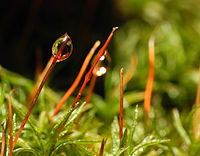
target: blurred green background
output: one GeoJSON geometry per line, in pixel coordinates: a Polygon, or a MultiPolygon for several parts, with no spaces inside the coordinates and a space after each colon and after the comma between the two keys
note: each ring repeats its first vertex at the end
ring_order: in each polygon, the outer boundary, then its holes
{"type": "Polygon", "coordinates": [[[1,51],[0,64],[6,68],[34,80],[36,63],[36,55],[37,51],[41,51],[42,63],[44,67],[51,55],[51,47],[55,40],[66,32],[71,36],[74,47],[73,53],[69,59],[58,64],[52,74],[49,80],[49,85],[57,90],[65,90],[69,88],[78,73],[85,56],[96,40],[101,40],[103,44],[113,26],[119,26],[119,30],[117,31],[108,48],[112,58],[112,66],[109,74],[98,80],[95,92],[102,96],[106,95],[103,85],[105,77],[111,89],[119,83],[119,69],[124,66],[126,74],[130,66],[130,59],[133,54],[137,54],[138,62],[137,68],[132,79],[125,88],[125,92],[140,91],[144,91],[147,79],[148,69],[148,41],[151,35],[155,37],[155,80],[153,88],[153,103],[159,102],[166,108],[178,107],[179,109],[188,108],[192,106],[194,102],[198,80],[198,68],[200,61],[200,1],[196,0],[125,0],[78,0],[74,1],[66,0],[12,0],[1,2],[0,27],[0,47],[1,51]]]}

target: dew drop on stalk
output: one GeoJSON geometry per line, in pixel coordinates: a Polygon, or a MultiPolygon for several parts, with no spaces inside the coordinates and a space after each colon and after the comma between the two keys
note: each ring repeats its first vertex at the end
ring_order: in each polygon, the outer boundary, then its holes
{"type": "Polygon", "coordinates": [[[62,61],[66,59],[71,55],[73,47],[72,41],[68,34],[67,33],[57,39],[54,43],[52,47],[52,52],[53,58],[54,56],[57,60],[57,62],[58,62],[62,61]]]}
{"type": "Polygon", "coordinates": [[[107,50],[106,50],[104,54],[99,60],[99,61],[95,67],[93,71],[93,74],[97,76],[101,76],[105,74],[107,71],[110,65],[111,59],[111,58],[107,50]]]}
{"type": "Polygon", "coordinates": [[[142,148],[140,148],[139,151],[141,152],[145,149],[142,148]]]}

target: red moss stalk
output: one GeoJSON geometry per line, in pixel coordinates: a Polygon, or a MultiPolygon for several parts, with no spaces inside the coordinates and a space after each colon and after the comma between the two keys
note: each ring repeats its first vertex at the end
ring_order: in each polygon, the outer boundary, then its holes
{"type": "Polygon", "coordinates": [[[99,151],[99,156],[103,156],[104,149],[105,143],[104,139],[103,139],[101,144],[100,153],[99,151]]]}
{"type": "Polygon", "coordinates": [[[28,111],[17,133],[13,142],[13,149],[15,145],[25,125],[30,115],[35,104],[42,89],[49,75],[53,69],[53,68],[56,64],[56,63],[61,61],[67,58],[68,58],[71,53],[71,51],[66,54],[61,55],[63,54],[62,53],[65,47],[67,42],[71,42],[71,41],[70,37],[66,34],[63,36],[65,36],[65,40],[64,41],[61,45],[56,53],[57,54],[53,53],[52,52],[53,56],[52,55],[53,59],[53,60],[44,77],[40,84],[40,85],[36,93],[34,98],[28,111]]]}
{"type": "Polygon", "coordinates": [[[121,68],[120,73],[120,114],[119,121],[120,135],[120,141],[122,139],[123,135],[123,68],[121,68]]]}
{"type": "Polygon", "coordinates": [[[80,89],[78,94],[72,106],[73,108],[79,100],[85,87],[87,83],[90,79],[92,74],[92,72],[95,66],[98,62],[101,57],[104,53],[113,35],[114,31],[118,29],[118,27],[114,27],[112,30],[112,31],[109,36],[103,47],[101,48],[92,66],[89,71],[85,77],[85,79],[81,87],[81,89],[80,89]]]}
{"type": "Polygon", "coordinates": [[[44,78],[45,74],[46,72],[47,74],[47,71],[52,63],[54,58],[52,57],[51,57],[48,62],[45,68],[41,74],[38,78],[32,90],[31,91],[31,92],[28,97],[26,102],[26,106],[28,106],[36,93],[39,85],[42,79],[44,78]]]}
{"type": "Polygon", "coordinates": [[[2,138],[1,151],[1,156],[5,155],[4,154],[5,146],[5,126],[4,128],[5,124],[4,126],[5,122],[4,122],[1,124],[2,128],[2,138]]]}
{"type": "Polygon", "coordinates": [[[194,120],[193,123],[194,121],[193,128],[194,138],[197,139],[198,139],[199,135],[199,109],[200,95],[200,65],[199,68],[199,80],[197,90],[195,103],[196,111],[194,115],[194,120]]]}
{"type": "Polygon", "coordinates": [[[54,111],[54,112],[51,117],[51,120],[53,120],[54,116],[58,113],[61,107],[64,103],[70,96],[76,88],[78,85],[88,66],[89,63],[94,53],[99,46],[100,45],[100,41],[96,41],[94,45],[91,49],[90,51],[86,57],[86,58],[83,64],[77,77],[70,88],[68,90],[57,105],[54,111]]]}
{"type": "Polygon", "coordinates": [[[53,68],[56,64],[57,60],[55,57],[51,65],[42,81],[37,91],[35,96],[29,109],[19,129],[15,137],[13,144],[13,149],[15,145],[25,125],[30,115],[35,104],[42,89],[49,75],[53,68]]]}
{"type": "Polygon", "coordinates": [[[149,70],[147,83],[145,91],[144,103],[144,107],[146,122],[148,123],[150,108],[151,108],[151,104],[152,90],[154,78],[154,64],[155,60],[154,51],[154,39],[152,38],[150,38],[149,43],[149,70]]]}
{"type": "MultiPolygon", "coordinates": [[[[118,27],[114,27],[112,30],[112,31],[109,36],[104,45],[100,50],[93,64],[85,77],[84,81],[81,87],[75,100],[73,104],[72,105],[72,109],[74,109],[80,98],[83,92],[86,85],[90,79],[94,68],[95,66],[98,62],[101,57],[104,53],[113,35],[114,31],[118,29],[118,27]]],[[[66,123],[67,122],[64,122],[57,135],[58,136],[64,127],[66,123]]]]}
{"type": "Polygon", "coordinates": [[[13,148],[12,147],[13,143],[12,128],[12,101],[11,97],[12,93],[16,91],[14,88],[10,93],[9,100],[9,110],[8,108],[9,112],[9,118],[8,116],[9,122],[9,137],[10,135],[9,146],[10,146],[9,149],[10,151],[9,156],[12,156],[12,152],[13,148]]]}
{"type": "MultiPolygon", "coordinates": [[[[89,102],[94,89],[96,82],[97,77],[94,73],[93,75],[90,83],[88,90],[85,100],[85,105],[83,106],[87,106],[88,102],[89,102]]],[[[79,123],[84,113],[83,111],[80,116],[77,121],[78,121],[75,129],[78,130],[79,126],[79,123]]]]}

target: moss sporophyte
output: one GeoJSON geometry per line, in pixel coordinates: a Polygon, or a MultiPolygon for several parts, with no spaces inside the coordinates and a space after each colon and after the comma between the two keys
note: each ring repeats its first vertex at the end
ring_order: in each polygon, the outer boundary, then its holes
{"type": "MultiPolygon", "coordinates": [[[[2,123],[1,156],[2,156],[6,153],[12,156],[13,152],[16,156],[19,152],[29,152],[34,154],[47,156],[62,152],[70,153],[74,151],[74,148],[90,155],[98,154],[100,156],[106,155],[107,148],[104,148],[106,144],[112,144],[111,151],[113,155],[123,154],[124,155],[133,155],[143,152],[146,147],[168,142],[169,140],[164,139],[160,140],[154,135],[149,135],[140,143],[136,145],[134,137],[138,120],[139,108],[137,104],[135,111],[127,105],[127,100],[126,92],[123,93],[127,84],[133,76],[137,63],[137,56],[132,54],[130,66],[128,69],[121,68],[118,76],[119,81],[112,89],[110,86],[109,98],[104,101],[99,98],[93,91],[97,77],[104,75],[109,70],[111,59],[106,49],[117,27],[112,29],[112,31],[104,44],[92,62],[91,60],[95,52],[100,45],[100,41],[96,41],[85,59],[77,77],[71,86],[66,92],[63,97],[52,102],[56,105],[55,109],[51,103],[54,96],[48,99],[49,105],[53,111],[42,109],[38,118],[39,122],[34,119],[31,113],[41,92],[41,100],[43,95],[42,95],[41,91],[47,79],[57,62],[63,61],[71,55],[73,47],[71,39],[69,35],[65,34],[56,40],[52,47],[52,56],[49,60],[45,68],[37,80],[27,100],[23,100],[26,104],[24,105],[18,102],[11,94],[16,90],[11,90],[9,94],[5,94],[5,96],[8,100],[8,120],[2,123]],[[112,138],[103,135],[103,141],[100,134],[97,139],[95,136],[90,137],[90,131],[88,127],[92,125],[93,127],[93,120],[98,114],[96,107],[102,108],[110,113],[105,106],[111,108],[116,112],[113,114],[114,119],[110,127],[111,133],[107,134],[112,138]],[[68,103],[60,112],[61,107],[75,90],[84,75],[85,77],[78,93],[72,104],[68,103]],[[91,143],[102,143],[94,152],[90,151],[80,144],[87,144],[89,148],[91,143]],[[85,95],[84,102],[79,104],[80,99],[86,86],[91,79],[90,85],[88,87],[88,91],[85,95]],[[23,119],[20,128],[17,127],[18,123],[15,117],[23,119]],[[116,104],[118,105],[113,105],[109,99],[111,97],[117,99],[116,104]],[[26,144],[27,136],[35,141],[26,144]],[[91,66],[86,75],[85,72],[90,62],[91,62],[91,66]],[[30,136],[29,135],[30,129],[35,134],[30,136]],[[130,123],[125,119],[131,118],[130,123]],[[115,97],[116,92],[121,95],[115,97]],[[6,134],[9,128],[9,135],[6,134]],[[90,106],[94,103],[94,108],[90,106]],[[119,116],[114,116],[119,112],[119,116]],[[24,126],[28,121],[28,126],[24,126]],[[31,104],[27,111],[27,107],[31,104]],[[13,114],[12,113],[12,108],[14,109],[13,114]],[[89,102],[91,97],[93,99],[89,102]],[[108,102],[110,105],[106,105],[108,102]],[[15,137],[13,141],[13,136],[15,137]]],[[[145,94],[140,95],[144,101],[144,116],[146,116],[147,130],[149,125],[149,115],[153,81],[154,75],[154,39],[149,39],[149,73],[145,94]]],[[[176,122],[177,128],[181,126],[178,114],[176,110],[173,117],[176,118],[176,122]]],[[[186,141],[189,146],[191,143],[189,137],[186,137],[186,141]]],[[[94,126],[95,130],[100,130],[98,126],[94,126]]],[[[48,87],[44,89],[46,93],[48,87]]],[[[183,136],[187,136],[185,132],[183,136]]],[[[73,99],[70,97],[69,101],[73,99]]],[[[33,114],[36,115],[35,111],[33,114]]]]}
{"type": "Polygon", "coordinates": [[[14,148],[17,141],[28,119],[35,104],[42,89],[49,75],[53,69],[57,62],[58,62],[62,61],[66,59],[71,55],[73,47],[72,44],[71,38],[66,34],[57,39],[53,45],[52,50],[52,62],[49,67],[45,75],[44,76],[43,80],[42,80],[38,89],[33,100],[29,109],[15,137],[13,143],[13,148],[14,148]]]}
{"type": "Polygon", "coordinates": [[[66,92],[59,102],[54,110],[54,112],[51,117],[51,121],[52,121],[54,117],[59,111],[61,107],[64,103],[70,96],[76,88],[78,85],[88,66],[91,59],[94,53],[99,46],[100,45],[100,41],[96,41],[94,45],[89,52],[84,61],[79,73],[77,77],[71,86],[66,92]]]}
{"type": "MultiPolygon", "coordinates": [[[[31,103],[27,113],[24,118],[21,125],[16,134],[14,140],[12,138],[13,134],[12,133],[13,129],[12,128],[12,99],[11,95],[15,90],[10,91],[9,102],[9,135],[10,141],[9,146],[10,150],[9,155],[11,156],[16,144],[24,127],[27,122],[30,115],[42,89],[49,75],[53,69],[57,62],[60,62],[66,59],[71,55],[73,47],[72,41],[68,34],[66,33],[55,41],[52,47],[52,56],[47,64],[40,77],[37,81],[27,100],[26,105],[27,107],[29,104],[31,99],[33,99],[31,103]]],[[[72,112],[77,108],[76,105],[78,102],[81,96],[86,85],[90,79],[92,75],[92,74],[96,76],[100,76],[106,73],[107,69],[110,58],[109,53],[105,52],[108,45],[112,37],[115,30],[119,28],[115,27],[113,29],[105,43],[98,53],[90,69],[86,75],[83,83],[74,102],[71,107],[71,111],[67,113],[67,118],[65,119],[68,119],[72,112]],[[105,60],[109,61],[105,63],[105,60]],[[99,59],[101,61],[98,63],[99,59]]],[[[84,74],[87,67],[95,51],[101,43],[98,40],[94,45],[86,58],[84,62],[77,78],[70,89],[68,90],[61,100],[61,101],[57,106],[51,118],[52,119],[57,113],[62,105],[72,93],[75,89],[79,83],[81,79],[84,74]]],[[[2,139],[1,156],[5,155],[4,154],[5,144],[5,126],[3,121],[2,126],[2,139]]],[[[54,140],[50,139],[53,141],[57,138],[64,127],[67,121],[63,119],[63,122],[59,129],[55,132],[54,136],[54,140]]],[[[42,149],[43,153],[50,153],[51,151],[51,147],[46,149],[42,149]]],[[[101,154],[103,151],[103,144],[101,148],[101,154]]],[[[41,140],[40,143],[43,147],[41,140]]],[[[104,145],[104,140],[103,143],[104,145]]]]}

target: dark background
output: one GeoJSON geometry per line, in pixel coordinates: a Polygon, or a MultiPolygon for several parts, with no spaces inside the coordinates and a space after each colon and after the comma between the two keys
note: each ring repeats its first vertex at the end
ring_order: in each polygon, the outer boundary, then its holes
{"type": "MultiPolygon", "coordinates": [[[[34,79],[35,73],[37,53],[41,54],[41,60],[43,67],[43,69],[51,56],[51,51],[52,45],[57,38],[67,32],[72,39],[73,45],[74,47],[73,52],[70,58],[62,62],[57,64],[50,77],[52,87],[59,89],[63,89],[70,86],[77,75],[86,55],[96,40],[102,41],[102,45],[111,31],[113,26],[119,26],[123,21],[120,19],[114,6],[110,0],[50,0],[15,0],[11,1],[1,1],[0,44],[1,55],[0,60],[0,64],[4,67],[31,79],[34,79]]],[[[112,48],[112,41],[110,46],[112,48]]]]}

